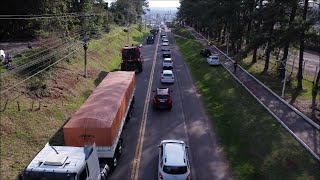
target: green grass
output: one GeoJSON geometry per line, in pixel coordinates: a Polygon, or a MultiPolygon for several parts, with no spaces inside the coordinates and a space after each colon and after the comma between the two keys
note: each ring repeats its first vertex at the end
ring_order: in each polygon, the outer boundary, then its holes
{"type": "MultiPolygon", "coordinates": [[[[90,42],[88,50],[88,79],[82,78],[83,70],[83,51],[82,49],[67,61],[62,62],[50,71],[45,73],[45,80],[50,90],[53,91],[53,87],[58,86],[63,88],[61,97],[45,97],[32,99],[25,93],[8,105],[5,111],[1,115],[1,179],[14,179],[17,175],[33,158],[43,147],[47,141],[54,139],[56,135],[66,121],[83,103],[107,72],[115,69],[119,66],[120,60],[120,50],[126,42],[126,34],[121,27],[113,27],[110,33],[102,35],[102,39],[94,40],[90,42]],[[16,101],[19,101],[21,110],[18,112],[16,101]],[[33,112],[31,109],[31,105],[33,100],[35,100],[33,112]],[[41,102],[41,109],[37,110],[38,106],[38,102],[41,102]],[[53,80],[57,81],[56,84],[53,80]]],[[[139,44],[148,33],[149,29],[144,29],[143,32],[139,32],[136,26],[132,26],[130,33],[130,43],[139,44]]],[[[19,87],[18,91],[26,92],[25,85],[19,87]]],[[[9,96],[10,100],[13,100],[13,95],[9,96]]],[[[15,78],[9,80],[14,82],[15,78]]],[[[0,100],[4,100],[2,96],[0,100]]]]}
{"type": "Polygon", "coordinates": [[[235,179],[245,180],[268,179],[313,179],[315,180],[320,178],[320,164],[261,106],[223,67],[209,67],[205,61],[199,61],[200,57],[199,52],[204,46],[193,40],[187,40],[180,38],[176,39],[181,52],[191,71],[193,79],[202,95],[207,112],[209,115],[215,131],[219,137],[219,141],[223,148],[231,167],[235,179]]]}
{"type": "Polygon", "coordinates": [[[184,28],[175,28],[174,31],[175,34],[179,35],[188,39],[195,39],[195,38],[192,34],[191,32],[190,34],[190,31],[184,28]]]}
{"type": "MultiPolygon", "coordinates": [[[[270,64],[270,68],[267,72],[262,74],[261,72],[263,71],[264,65],[264,60],[263,62],[259,62],[251,66],[251,62],[252,56],[248,56],[248,57],[242,60],[241,62],[241,66],[243,67],[249,72],[257,78],[263,83],[279,95],[281,95],[282,87],[281,79],[278,78],[278,73],[276,69],[277,68],[270,64]]],[[[303,84],[303,90],[297,94],[296,91],[297,82],[296,77],[297,72],[294,70],[292,75],[291,78],[291,83],[286,85],[285,97],[288,99],[292,99],[293,97],[297,96],[298,99],[309,100],[311,101],[312,95],[312,84],[311,80],[314,78],[309,75],[304,75],[303,84]]],[[[289,75],[291,71],[291,67],[289,67],[288,75],[289,75]]]]}

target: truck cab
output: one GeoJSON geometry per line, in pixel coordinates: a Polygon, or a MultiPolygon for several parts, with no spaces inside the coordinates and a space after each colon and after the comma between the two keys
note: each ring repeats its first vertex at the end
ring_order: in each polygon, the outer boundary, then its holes
{"type": "Polygon", "coordinates": [[[56,179],[63,180],[85,180],[90,179],[105,180],[108,174],[109,170],[108,165],[101,165],[105,167],[100,167],[96,147],[95,145],[91,146],[82,147],[62,146],[51,146],[47,143],[46,145],[37,155],[25,169],[23,172],[22,177],[23,180],[42,180],[40,179],[52,180],[56,179]]]}

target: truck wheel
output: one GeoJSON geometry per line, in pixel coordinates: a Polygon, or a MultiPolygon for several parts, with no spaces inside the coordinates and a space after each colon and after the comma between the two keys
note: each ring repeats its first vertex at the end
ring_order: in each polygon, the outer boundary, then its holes
{"type": "Polygon", "coordinates": [[[143,71],[143,66],[144,65],[140,64],[138,66],[138,71],[141,72],[143,71]]]}

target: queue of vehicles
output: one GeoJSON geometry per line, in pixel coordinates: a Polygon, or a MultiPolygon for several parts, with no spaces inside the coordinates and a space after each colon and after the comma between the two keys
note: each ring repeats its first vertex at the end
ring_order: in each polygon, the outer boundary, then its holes
{"type": "MultiPolygon", "coordinates": [[[[34,158],[21,174],[20,178],[24,180],[53,180],[57,179],[68,180],[89,180],[93,179],[102,180],[107,179],[108,174],[116,169],[118,162],[123,150],[123,142],[122,133],[125,125],[131,117],[135,101],[134,97],[135,91],[135,72],[129,72],[137,70],[141,72],[142,59],[140,47],[131,46],[122,48],[122,54],[121,71],[110,72],[71,118],[63,127],[64,144],[58,145],[50,145],[48,142],[44,147],[34,158]]],[[[171,139],[172,140],[162,140],[159,145],[159,154],[158,179],[180,179],[189,180],[191,173],[187,147],[183,141],[171,139]]],[[[172,109],[172,103],[171,89],[167,87],[156,88],[156,93],[153,99],[153,104],[155,109],[162,108],[172,109]]],[[[161,83],[174,83],[173,66],[173,61],[171,58],[171,53],[163,55],[163,69],[161,79],[161,83]]],[[[169,45],[169,40],[164,42],[169,45]]]]}

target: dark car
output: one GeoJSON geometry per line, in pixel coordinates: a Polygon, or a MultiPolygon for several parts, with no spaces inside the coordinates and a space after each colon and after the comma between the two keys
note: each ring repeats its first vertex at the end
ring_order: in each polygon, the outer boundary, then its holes
{"type": "Polygon", "coordinates": [[[156,93],[153,100],[153,106],[155,110],[157,109],[164,108],[168,108],[170,111],[172,108],[172,101],[171,90],[168,88],[157,88],[155,92],[157,92],[156,93]]]}
{"type": "Polygon", "coordinates": [[[147,44],[154,44],[154,36],[153,35],[149,35],[147,38],[147,44]]]}
{"type": "Polygon", "coordinates": [[[162,50],[162,54],[163,58],[171,58],[171,50],[169,48],[165,48],[163,49],[162,50]]]}
{"type": "Polygon", "coordinates": [[[212,55],[211,51],[208,49],[203,49],[200,51],[200,55],[202,55],[204,57],[208,57],[212,55]]]}

